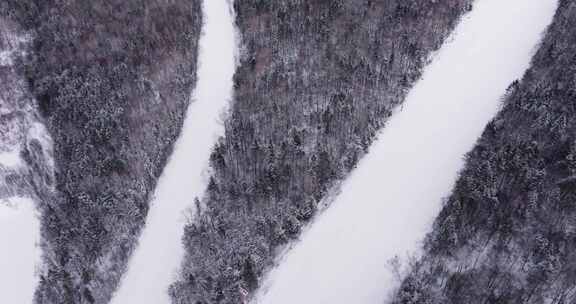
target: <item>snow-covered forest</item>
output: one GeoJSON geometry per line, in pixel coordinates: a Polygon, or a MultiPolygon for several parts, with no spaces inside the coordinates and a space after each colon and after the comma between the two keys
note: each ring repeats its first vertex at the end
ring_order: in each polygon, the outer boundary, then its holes
{"type": "Polygon", "coordinates": [[[204,174],[207,166],[211,150],[222,130],[220,118],[229,102],[233,84],[232,79],[235,67],[236,51],[236,43],[231,10],[225,0],[211,0],[203,3],[203,27],[199,42],[199,52],[198,81],[184,123],[181,134],[159,180],[136,252],[132,256],[126,275],[111,303],[127,303],[154,304],[171,303],[166,290],[174,280],[184,254],[184,248],[181,242],[184,232],[185,220],[194,220],[198,211],[191,198],[202,195],[208,184],[204,174]]]}
{"type": "Polygon", "coordinates": [[[309,0],[114,0],[74,1],[0,0],[0,303],[31,304],[269,304],[298,303],[307,304],[574,303],[576,299],[574,219],[576,157],[575,122],[576,2],[569,0],[309,0]]]}
{"type": "Polygon", "coordinates": [[[310,227],[270,274],[257,303],[352,303],[361,304],[382,303],[393,289],[402,269],[394,269],[389,263],[397,257],[399,262],[408,263],[410,255],[414,256],[419,253],[419,246],[441,206],[442,198],[448,194],[461,167],[464,154],[471,149],[487,123],[495,114],[507,87],[525,72],[541,34],[552,19],[556,1],[509,0],[505,6],[498,0],[485,0],[478,3],[473,11],[463,18],[449,42],[440,49],[408,95],[402,109],[393,115],[365,157],[344,183],[332,206],[311,223],[310,227]]]}

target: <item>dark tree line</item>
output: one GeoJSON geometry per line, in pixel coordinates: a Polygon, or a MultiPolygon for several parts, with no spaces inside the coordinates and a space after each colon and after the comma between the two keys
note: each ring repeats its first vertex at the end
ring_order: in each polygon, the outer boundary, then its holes
{"type": "Polygon", "coordinates": [[[390,115],[393,107],[401,103],[414,81],[418,79],[432,51],[438,49],[464,13],[471,9],[471,0],[416,1],[394,0],[363,1],[351,0],[323,1],[285,1],[239,0],[234,2],[238,26],[243,42],[241,63],[235,75],[234,102],[225,124],[225,135],[216,146],[210,160],[213,171],[206,194],[199,205],[203,207],[201,216],[186,227],[184,242],[187,252],[180,279],[170,288],[174,303],[241,303],[240,288],[254,291],[264,273],[272,264],[279,247],[298,237],[301,229],[316,213],[319,202],[329,194],[329,190],[347,175],[367,149],[390,115]]]}
{"type": "Polygon", "coordinates": [[[467,303],[574,303],[576,299],[576,35],[576,2],[568,0],[561,0],[553,22],[523,79],[512,84],[507,94],[503,110],[486,128],[476,147],[467,155],[467,164],[425,243],[425,254],[402,284],[393,301],[398,304],[467,303]]]}
{"type": "Polygon", "coordinates": [[[116,0],[107,1],[3,0],[0,4],[0,11],[30,33],[33,38],[27,56],[19,64],[19,70],[25,79],[54,142],[55,180],[56,194],[42,193],[42,232],[46,271],[42,273],[36,296],[36,303],[107,303],[123,272],[148,210],[148,200],[180,130],[196,77],[197,44],[201,25],[200,0],[152,0],[148,1],[116,0]]]}

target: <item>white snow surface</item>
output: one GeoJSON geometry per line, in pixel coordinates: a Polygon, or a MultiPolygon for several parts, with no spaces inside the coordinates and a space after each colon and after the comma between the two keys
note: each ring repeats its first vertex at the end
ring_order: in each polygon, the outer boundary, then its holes
{"type": "Polygon", "coordinates": [[[16,168],[21,166],[22,164],[22,160],[20,156],[20,151],[18,150],[9,150],[11,151],[0,152],[0,166],[6,167],[9,168],[16,168]]]}
{"type": "Polygon", "coordinates": [[[124,304],[128,303],[151,304],[171,303],[167,292],[169,285],[175,281],[184,253],[182,239],[187,216],[185,212],[193,206],[194,198],[202,196],[207,184],[204,173],[208,166],[209,157],[218,137],[224,133],[220,115],[224,112],[232,94],[232,79],[236,66],[236,34],[233,23],[232,8],[226,0],[205,0],[203,4],[203,33],[200,39],[198,82],[194,92],[193,101],[188,110],[181,135],[159,181],[139,244],[130,261],[128,269],[111,303],[124,304]]]}
{"type": "Polygon", "coordinates": [[[340,193],[331,206],[314,221],[298,243],[279,261],[279,265],[268,274],[261,289],[256,292],[253,302],[263,304],[381,304],[399,285],[388,263],[395,256],[420,255],[423,240],[442,206],[443,198],[449,194],[464,163],[463,157],[474,145],[486,125],[499,109],[502,97],[511,82],[521,77],[527,68],[546,28],[552,20],[557,4],[557,0],[477,0],[473,9],[458,25],[451,39],[437,53],[407,97],[404,107],[392,117],[367,155],[344,183],[340,193]]]}
{"type": "Polygon", "coordinates": [[[40,234],[40,221],[33,200],[25,198],[13,197],[4,201],[0,201],[0,245],[0,289],[0,297],[2,303],[14,303],[23,304],[32,303],[35,290],[38,282],[37,267],[41,257],[41,251],[39,246],[40,234]]]}

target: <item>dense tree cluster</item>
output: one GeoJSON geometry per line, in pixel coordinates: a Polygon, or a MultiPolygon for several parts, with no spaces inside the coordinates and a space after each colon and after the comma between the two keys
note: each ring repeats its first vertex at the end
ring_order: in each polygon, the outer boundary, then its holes
{"type": "Polygon", "coordinates": [[[148,200],[179,132],[196,78],[197,45],[201,24],[200,0],[103,1],[5,0],[0,3],[0,11],[28,31],[33,39],[26,58],[19,63],[19,70],[28,83],[29,89],[38,102],[38,109],[54,142],[55,180],[56,194],[42,196],[42,230],[45,267],[36,296],[37,303],[106,303],[124,270],[148,209],[148,200]]]}
{"type": "Polygon", "coordinates": [[[576,299],[576,83],[576,2],[568,0],[561,0],[555,19],[523,79],[512,84],[507,94],[503,110],[487,127],[477,145],[467,156],[467,164],[425,243],[425,254],[402,284],[393,301],[398,304],[469,303],[574,303],[576,299]]]}
{"type": "Polygon", "coordinates": [[[241,63],[235,75],[234,103],[225,123],[225,136],[220,140],[211,157],[212,174],[207,192],[198,205],[202,207],[201,215],[186,227],[184,243],[187,252],[180,279],[170,289],[175,303],[241,303],[240,287],[253,292],[265,270],[273,263],[278,248],[298,236],[302,226],[314,216],[321,200],[347,175],[367,149],[395,106],[401,103],[410,87],[419,77],[432,52],[440,47],[463,13],[471,9],[471,0],[422,1],[412,0],[263,1],[259,0],[234,1],[237,17],[236,22],[242,37],[241,63]]]}

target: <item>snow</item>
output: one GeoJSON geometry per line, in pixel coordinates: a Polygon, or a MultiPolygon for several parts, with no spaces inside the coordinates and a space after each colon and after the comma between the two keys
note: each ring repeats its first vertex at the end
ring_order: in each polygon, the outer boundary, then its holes
{"type": "Polygon", "coordinates": [[[111,303],[123,304],[127,303],[152,304],[171,303],[166,290],[175,279],[184,254],[182,239],[186,220],[185,211],[192,207],[194,198],[202,195],[206,187],[206,180],[203,174],[208,165],[209,155],[219,136],[223,134],[223,127],[219,119],[231,98],[233,84],[232,79],[236,66],[236,39],[231,8],[226,0],[205,0],[203,6],[204,19],[203,34],[200,39],[198,82],[194,92],[193,101],[188,110],[181,136],[177,141],[174,151],[160,179],[138,246],[133,255],[126,273],[120,286],[111,303]]]}
{"type": "Polygon", "coordinates": [[[12,52],[10,51],[0,51],[0,66],[9,66],[13,64],[12,57],[12,52]]]}
{"type": "Polygon", "coordinates": [[[32,139],[36,139],[42,147],[43,155],[48,167],[50,168],[54,168],[53,149],[53,142],[49,132],[44,124],[37,121],[31,123],[29,130],[28,128],[27,141],[31,142],[32,139]]]}
{"type": "Polygon", "coordinates": [[[423,77],[410,92],[402,110],[394,115],[381,133],[368,154],[344,183],[340,194],[329,208],[321,214],[264,280],[264,285],[256,294],[253,302],[264,304],[308,304],[372,304],[383,303],[399,283],[388,264],[395,256],[419,255],[422,242],[442,206],[442,199],[448,195],[464,163],[463,157],[473,146],[487,123],[498,111],[503,94],[510,83],[523,75],[546,27],[551,21],[557,5],[556,0],[478,0],[472,12],[459,23],[452,40],[445,44],[425,70],[423,77]]]}
{"type": "Polygon", "coordinates": [[[16,168],[21,166],[22,164],[22,160],[20,156],[20,151],[18,150],[12,150],[8,151],[0,152],[0,166],[8,168],[16,168]]]}
{"type": "Polygon", "coordinates": [[[0,244],[2,244],[0,251],[0,294],[3,303],[32,303],[34,293],[38,280],[36,268],[40,260],[40,248],[38,244],[40,237],[40,222],[32,200],[23,198],[13,197],[5,201],[0,201],[0,244]]]}

